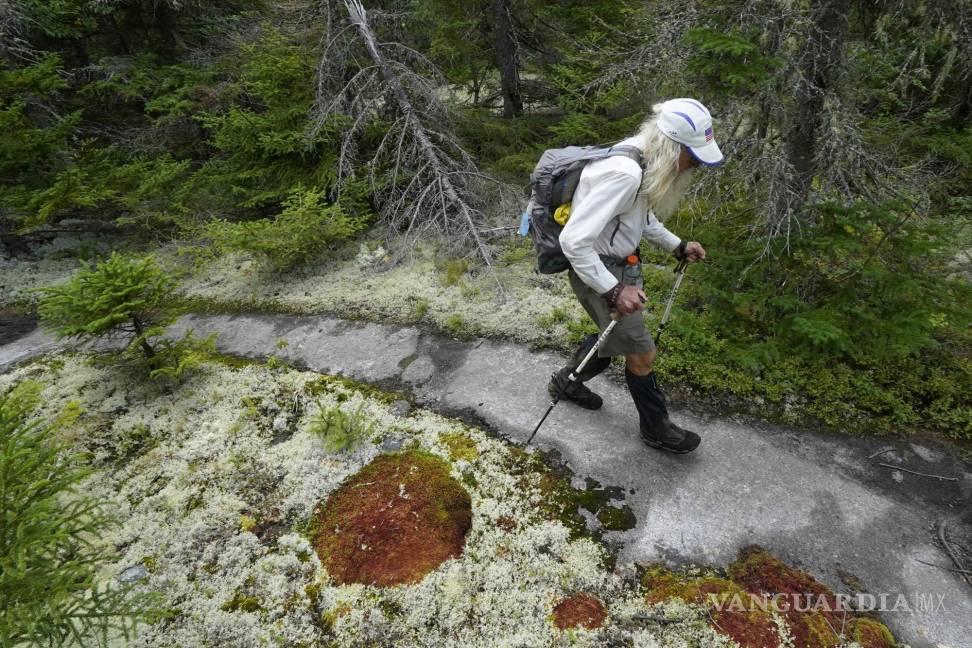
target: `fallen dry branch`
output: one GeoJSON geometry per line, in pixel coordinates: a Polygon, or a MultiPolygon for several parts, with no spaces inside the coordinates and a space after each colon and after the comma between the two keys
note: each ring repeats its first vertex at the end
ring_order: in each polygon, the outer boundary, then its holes
{"type": "Polygon", "coordinates": [[[947,538],[947,519],[943,518],[938,522],[937,529],[938,539],[942,546],[957,568],[963,572],[963,577],[968,584],[972,587],[972,575],[966,572],[964,564],[959,559],[952,547],[947,538]]]}
{"type": "Polygon", "coordinates": [[[972,575],[972,570],[962,569],[949,567],[940,565],[927,561],[916,559],[917,562],[930,566],[935,567],[942,570],[947,571],[954,573],[972,575]]]}
{"type": "Polygon", "coordinates": [[[947,481],[958,481],[958,478],[925,473],[919,472],[891,464],[884,463],[880,463],[877,465],[884,467],[920,476],[932,478],[947,481]]]}

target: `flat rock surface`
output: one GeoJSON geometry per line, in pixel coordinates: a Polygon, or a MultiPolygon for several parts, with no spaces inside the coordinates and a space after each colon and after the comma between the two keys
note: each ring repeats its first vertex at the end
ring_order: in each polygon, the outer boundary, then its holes
{"type": "MultiPolygon", "coordinates": [[[[931,441],[903,441],[797,431],[739,419],[701,416],[673,408],[673,420],[700,433],[704,443],[690,455],[669,455],[646,447],[638,438],[636,413],[624,385],[603,374],[589,384],[604,397],[604,408],[593,413],[562,402],[554,410],[532,444],[559,457],[580,478],[591,478],[621,494],[638,519],[631,531],[608,533],[605,538],[619,547],[621,561],[725,565],[743,545],[759,544],[840,592],[853,593],[859,589],[886,599],[889,610],[881,615],[898,637],[914,646],[972,647],[972,589],[958,574],[927,564],[954,567],[935,540],[937,520],[946,518],[956,533],[972,524],[972,471],[945,447],[931,441]],[[923,473],[956,478],[951,482],[881,467],[880,462],[923,473]]],[[[299,366],[413,393],[421,405],[479,423],[516,442],[524,442],[549,403],[545,382],[565,359],[552,352],[532,352],[516,344],[482,340],[460,342],[409,327],[397,327],[312,316],[237,315],[183,317],[170,329],[174,336],[191,327],[198,334],[218,333],[217,347],[223,352],[252,358],[275,356],[299,366]]],[[[0,347],[0,370],[57,347],[50,338],[36,330],[0,347]]]]}

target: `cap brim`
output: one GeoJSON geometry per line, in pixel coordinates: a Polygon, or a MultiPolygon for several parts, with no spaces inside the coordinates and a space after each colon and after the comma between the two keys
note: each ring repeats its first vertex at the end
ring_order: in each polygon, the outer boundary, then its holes
{"type": "Polygon", "coordinates": [[[711,142],[701,147],[687,147],[692,156],[705,166],[718,166],[724,163],[725,159],[714,138],[711,142]]]}

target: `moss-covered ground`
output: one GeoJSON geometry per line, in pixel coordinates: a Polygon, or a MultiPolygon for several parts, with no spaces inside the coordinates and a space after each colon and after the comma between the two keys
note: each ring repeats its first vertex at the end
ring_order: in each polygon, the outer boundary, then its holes
{"type": "MultiPolygon", "coordinates": [[[[350,244],[327,258],[286,273],[277,272],[244,253],[188,255],[178,243],[153,250],[180,283],[178,310],[203,313],[262,312],[329,314],[384,323],[429,326],[460,340],[478,336],[517,341],[532,346],[568,351],[595,327],[572,295],[565,276],[534,274],[530,241],[511,236],[494,242],[498,253],[494,275],[460,259],[446,259],[433,247],[420,247],[400,264],[388,268],[377,264],[371,251],[378,239],[350,244]],[[496,289],[496,278],[505,286],[502,296],[496,289]]],[[[789,354],[775,362],[753,364],[748,347],[736,347],[706,322],[704,278],[695,270],[686,277],[656,365],[673,397],[698,407],[750,414],[792,425],[824,426],[852,433],[927,433],[958,440],[970,438],[969,359],[962,360],[965,371],[925,380],[902,381],[896,368],[860,371],[842,362],[814,363],[812,355],[789,354]]],[[[74,255],[89,248],[57,239],[29,260],[5,260],[0,268],[7,274],[0,288],[0,305],[27,310],[37,297],[32,289],[67,279],[80,262],[74,255]]],[[[653,330],[671,286],[671,258],[652,252],[644,265],[646,289],[650,295],[648,321],[653,330]]]]}
{"type": "Polygon", "coordinates": [[[463,486],[450,475],[449,465],[430,453],[411,450],[379,456],[339,486],[316,511],[311,540],[326,570],[338,584],[358,583],[383,586],[417,582],[447,559],[458,557],[462,552],[471,523],[471,505],[469,495],[463,486]]]}
{"type": "Polygon", "coordinates": [[[660,602],[675,597],[691,603],[709,606],[709,624],[721,634],[730,637],[744,648],[779,648],[788,644],[781,643],[780,628],[784,627],[794,646],[805,648],[831,648],[841,645],[850,638],[865,648],[894,648],[897,644],[890,632],[879,620],[856,613],[838,599],[834,592],[804,572],[790,567],[760,547],[754,545],[741,550],[736,560],[727,567],[725,575],[710,571],[688,575],[657,566],[646,569],[641,580],[647,602],[660,602]]]}
{"type": "MultiPolygon", "coordinates": [[[[571,489],[568,476],[555,472],[540,459],[472,427],[421,409],[396,414],[393,397],[363,385],[271,363],[209,361],[196,368],[180,383],[148,383],[109,357],[63,354],[28,363],[0,376],[0,392],[30,378],[44,385],[39,416],[53,416],[70,405],[81,413],[64,432],[65,440],[88,453],[95,471],[84,488],[109,502],[123,523],[113,535],[100,540],[117,548],[117,559],[102,570],[106,583],[138,566],[144,575],[136,587],[158,593],[164,613],[142,630],[132,646],[600,646],[612,644],[648,647],[753,645],[752,637],[769,645],[790,645],[797,633],[822,633],[821,621],[798,623],[785,613],[714,612],[701,592],[756,592],[788,585],[806,589],[814,584],[763,553],[747,553],[720,579],[657,570],[639,581],[628,566],[618,566],[579,513],[586,506],[594,516],[608,504],[607,488],[571,489]],[[358,445],[331,451],[310,429],[320,408],[339,408],[366,418],[374,433],[358,445]]],[[[856,639],[870,648],[893,645],[879,622],[861,617],[846,625],[840,646],[856,639]]]]}

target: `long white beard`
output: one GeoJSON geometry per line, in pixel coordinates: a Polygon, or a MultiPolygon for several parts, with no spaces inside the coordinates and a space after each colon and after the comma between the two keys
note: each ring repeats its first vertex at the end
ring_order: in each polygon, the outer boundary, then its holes
{"type": "Polygon", "coordinates": [[[649,200],[650,206],[658,220],[665,220],[674,213],[677,208],[679,203],[690,185],[694,169],[689,168],[684,171],[680,172],[661,196],[655,197],[649,196],[649,200]]]}

